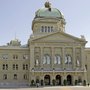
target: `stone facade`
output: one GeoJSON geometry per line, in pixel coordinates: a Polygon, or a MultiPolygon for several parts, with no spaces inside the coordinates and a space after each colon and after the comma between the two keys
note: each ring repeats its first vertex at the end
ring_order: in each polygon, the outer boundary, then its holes
{"type": "Polygon", "coordinates": [[[90,57],[90,50],[89,48],[85,48],[85,45],[87,42],[83,36],[80,38],[75,37],[65,32],[65,25],[66,23],[64,17],[61,12],[57,9],[55,8],[51,8],[49,2],[46,2],[45,4],[45,8],[41,9],[39,9],[36,13],[35,17],[32,23],[32,29],[33,33],[28,40],[28,43],[25,45],[21,45],[19,40],[18,39],[12,40],[5,46],[0,46],[0,85],[24,85],[29,85],[38,83],[41,85],[54,85],[54,81],[55,83],[55,85],[65,85],[65,81],[67,85],[75,85],[75,82],[77,82],[77,84],[83,84],[84,81],[86,81],[86,83],[90,83],[90,66],[89,68],[90,62],[89,63],[90,57]]]}

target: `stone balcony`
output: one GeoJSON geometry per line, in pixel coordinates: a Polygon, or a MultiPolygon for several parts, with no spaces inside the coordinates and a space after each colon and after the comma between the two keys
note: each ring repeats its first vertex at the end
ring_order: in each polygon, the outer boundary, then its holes
{"type": "Polygon", "coordinates": [[[33,68],[31,72],[86,72],[86,70],[77,68],[76,69],[66,68],[67,69],[63,68],[65,69],[59,68],[38,68],[40,69],[34,68],[36,69],[33,68]]]}

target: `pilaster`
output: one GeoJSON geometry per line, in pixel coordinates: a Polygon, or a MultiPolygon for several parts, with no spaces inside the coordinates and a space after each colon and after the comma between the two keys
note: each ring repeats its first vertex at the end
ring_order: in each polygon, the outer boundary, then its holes
{"type": "Polygon", "coordinates": [[[75,54],[75,47],[73,47],[73,69],[75,69],[76,65],[75,54]]]}
{"type": "Polygon", "coordinates": [[[65,67],[65,49],[66,48],[62,47],[62,64],[63,70],[65,67]]]}
{"type": "Polygon", "coordinates": [[[43,67],[43,47],[40,47],[41,51],[41,62],[40,65],[42,69],[43,67]]]}
{"type": "Polygon", "coordinates": [[[51,63],[53,69],[54,67],[54,55],[55,57],[54,52],[54,47],[51,47],[52,54],[51,63]]]}
{"type": "Polygon", "coordinates": [[[32,68],[34,68],[34,46],[31,45],[30,48],[30,70],[31,72],[32,68]]]}

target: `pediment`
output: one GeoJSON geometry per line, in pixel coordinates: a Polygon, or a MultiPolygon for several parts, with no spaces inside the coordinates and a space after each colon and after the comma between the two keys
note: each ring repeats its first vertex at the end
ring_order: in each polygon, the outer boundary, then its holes
{"type": "Polygon", "coordinates": [[[53,33],[43,36],[33,39],[32,41],[39,42],[85,42],[85,40],[75,37],[66,33],[60,32],[55,32],[57,33],[53,33]]]}

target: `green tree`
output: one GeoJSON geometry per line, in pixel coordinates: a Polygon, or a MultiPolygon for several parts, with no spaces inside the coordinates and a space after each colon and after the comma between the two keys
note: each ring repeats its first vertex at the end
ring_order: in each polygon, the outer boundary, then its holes
{"type": "Polygon", "coordinates": [[[68,80],[64,79],[63,83],[66,87],[67,83],[67,81],[68,80]]]}

